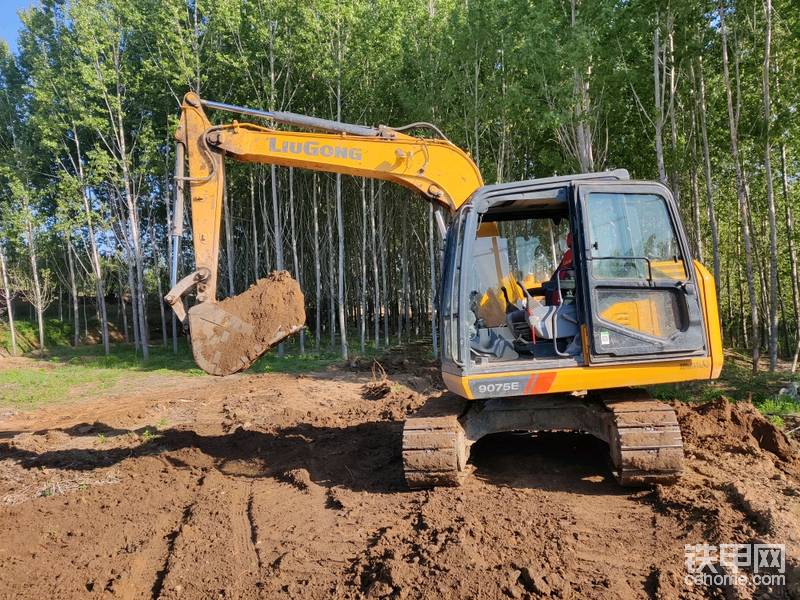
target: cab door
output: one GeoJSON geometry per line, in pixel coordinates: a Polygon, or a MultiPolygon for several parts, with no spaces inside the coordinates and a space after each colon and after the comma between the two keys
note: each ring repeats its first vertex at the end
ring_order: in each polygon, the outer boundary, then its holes
{"type": "Polygon", "coordinates": [[[579,251],[583,264],[580,269],[591,363],[625,362],[634,359],[662,359],[706,353],[706,338],[695,272],[682,226],[671,193],[658,183],[625,183],[576,185],[578,228],[582,235],[579,251]]]}

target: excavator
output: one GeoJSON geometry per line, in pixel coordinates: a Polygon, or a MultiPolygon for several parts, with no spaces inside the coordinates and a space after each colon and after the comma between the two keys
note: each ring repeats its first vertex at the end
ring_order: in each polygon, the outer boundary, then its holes
{"type": "Polygon", "coordinates": [[[165,299],[188,329],[195,362],[209,374],[226,375],[248,368],[260,355],[305,326],[302,290],[288,273],[274,273],[238,296],[217,301],[217,274],[226,158],[386,180],[404,186],[434,205],[443,248],[437,304],[442,378],[449,393],[433,399],[404,422],[402,454],[406,483],[412,488],[460,485],[469,471],[469,450],[483,436],[501,432],[579,431],[608,443],[612,473],[623,486],[670,484],[680,476],[683,458],[682,437],[674,408],[651,397],[642,386],[718,378],[724,360],[714,278],[693,256],[671,190],[657,182],[632,180],[625,169],[485,185],[474,161],[430,123],[416,123],[402,127],[368,127],[280,111],[265,111],[205,100],[191,92],[184,97],[176,139],[176,191],[173,242],[172,288],[165,299]],[[195,270],[178,282],[176,276],[185,183],[189,188],[195,270]],[[223,111],[260,119],[273,127],[235,120],[212,126],[205,110],[223,111]],[[184,297],[193,292],[195,304],[186,311],[184,297]],[[410,134],[430,131],[430,138],[410,134]]]}

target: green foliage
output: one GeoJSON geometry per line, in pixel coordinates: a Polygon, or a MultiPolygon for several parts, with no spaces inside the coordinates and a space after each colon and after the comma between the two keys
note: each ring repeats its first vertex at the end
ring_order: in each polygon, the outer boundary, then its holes
{"type": "Polygon", "coordinates": [[[141,439],[144,443],[148,443],[160,437],[160,434],[157,434],[155,429],[149,427],[145,427],[143,431],[142,431],[140,435],[141,439]]]}
{"type": "MultiPolygon", "coordinates": [[[[44,357],[13,368],[0,369],[0,406],[9,406],[19,409],[30,409],[47,404],[97,396],[112,392],[121,386],[128,388],[150,373],[209,377],[196,367],[188,347],[182,343],[177,356],[169,349],[152,346],[150,358],[146,363],[129,345],[113,345],[110,356],[104,356],[102,346],[81,346],[73,349],[67,345],[71,335],[67,327],[62,345],[51,344],[44,357]]],[[[269,353],[254,364],[250,372],[302,373],[323,370],[342,361],[335,352],[325,352],[320,355],[299,353],[297,338],[287,343],[286,355],[279,358],[275,352],[269,353]]],[[[155,429],[166,428],[167,421],[162,418],[155,429]]],[[[365,357],[371,357],[377,353],[368,347],[365,357]]],[[[28,323],[30,334],[35,338],[35,328],[28,323]]],[[[352,344],[353,357],[357,355],[357,344],[352,344]]],[[[57,331],[55,327],[48,327],[48,331],[57,331]]]]}
{"type": "Polygon", "coordinates": [[[776,397],[767,398],[756,404],[760,411],[767,415],[780,416],[794,414],[800,414],[800,403],[784,396],[774,396],[776,397]]]}
{"type": "Polygon", "coordinates": [[[132,382],[144,377],[149,373],[175,374],[194,376],[202,373],[193,363],[190,353],[186,349],[176,358],[170,351],[153,347],[151,360],[145,364],[129,346],[115,346],[109,356],[104,355],[101,346],[84,346],[77,348],[52,346],[42,359],[30,361],[26,364],[0,370],[0,406],[9,406],[19,409],[29,409],[48,404],[98,396],[111,391],[120,385],[130,386],[132,382]]]}
{"type": "MultiPolygon", "coordinates": [[[[47,347],[58,347],[69,346],[73,338],[73,324],[51,318],[45,321],[45,341],[47,347]]],[[[35,321],[15,319],[15,323],[17,338],[18,352],[22,354],[34,351],[38,348],[38,329],[35,321]]],[[[10,331],[7,322],[0,322],[0,349],[10,354],[12,349],[10,331]]]]}

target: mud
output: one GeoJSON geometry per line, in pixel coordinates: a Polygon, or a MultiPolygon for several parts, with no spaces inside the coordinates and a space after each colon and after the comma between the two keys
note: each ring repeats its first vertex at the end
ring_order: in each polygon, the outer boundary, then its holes
{"type": "Polygon", "coordinates": [[[265,352],[302,327],[305,323],[304,297],[298,283],[285,271],[279,271],[259,280],[244,292],[215,304],[207,303],[197,305],[188,310],[192,349],[197,364],[207,373],[215,375],[228,375],[247,369],[265,352]]]}
{"type": "Polygon", "coordinates": [[[679,406],[688,454],[685,472],[678,485],[638,491],[619,488],[610,473],[605,444],[581,434],[497,435],[482,439],[472,450],[473,471],[462,488],[409,492],[404,485],[400,455],[402,419],[440,391],[428,378],[395,369],[384,396],[364,398],[373,374],[347,368],[309,375],[238,375],[222,379],[203,377],[149,386],[126,397],[80,402],[33,412],[7,415],[0,420],[0,597],[5,598],[538,598],[789,598],[789,589],[689,587],[685,582],[684,544],[783,543],[787,545],[789,586],[796,586],[800,536],[800,474],[797,443],[785,438],[747,404],[732,406],[720,401],[700,407],[679,406]]]}

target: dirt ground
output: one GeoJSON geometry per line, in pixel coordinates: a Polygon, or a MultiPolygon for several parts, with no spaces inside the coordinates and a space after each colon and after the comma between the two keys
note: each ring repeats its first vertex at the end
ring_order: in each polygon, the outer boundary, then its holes
{"type": "Polygon", "coordinates": [[[685,475],[677,485],[649,490],[625,490],[613,482],[604,443],[580,434],[506,434],[485,438],[472,449],[473,472],[461,488],[411,492],[405,488],[400,457],[402,419],[440,391],[434,367],[408,364],[389,373],[388,395],[376,400],[369,370],[337,369],[310,375],[237,375],[226,378],[149,379],[127,394],[0,416],[0,598],[474,598],[799,598],[797,561],[800,556],[800,462],[798,446],[762,419],[750,405],[715,404],[678,408],[688,455],[685,475]],[[684,544],[712,543],[785,543],[788,586],[780,589],[686,585],[684,544]]]}

